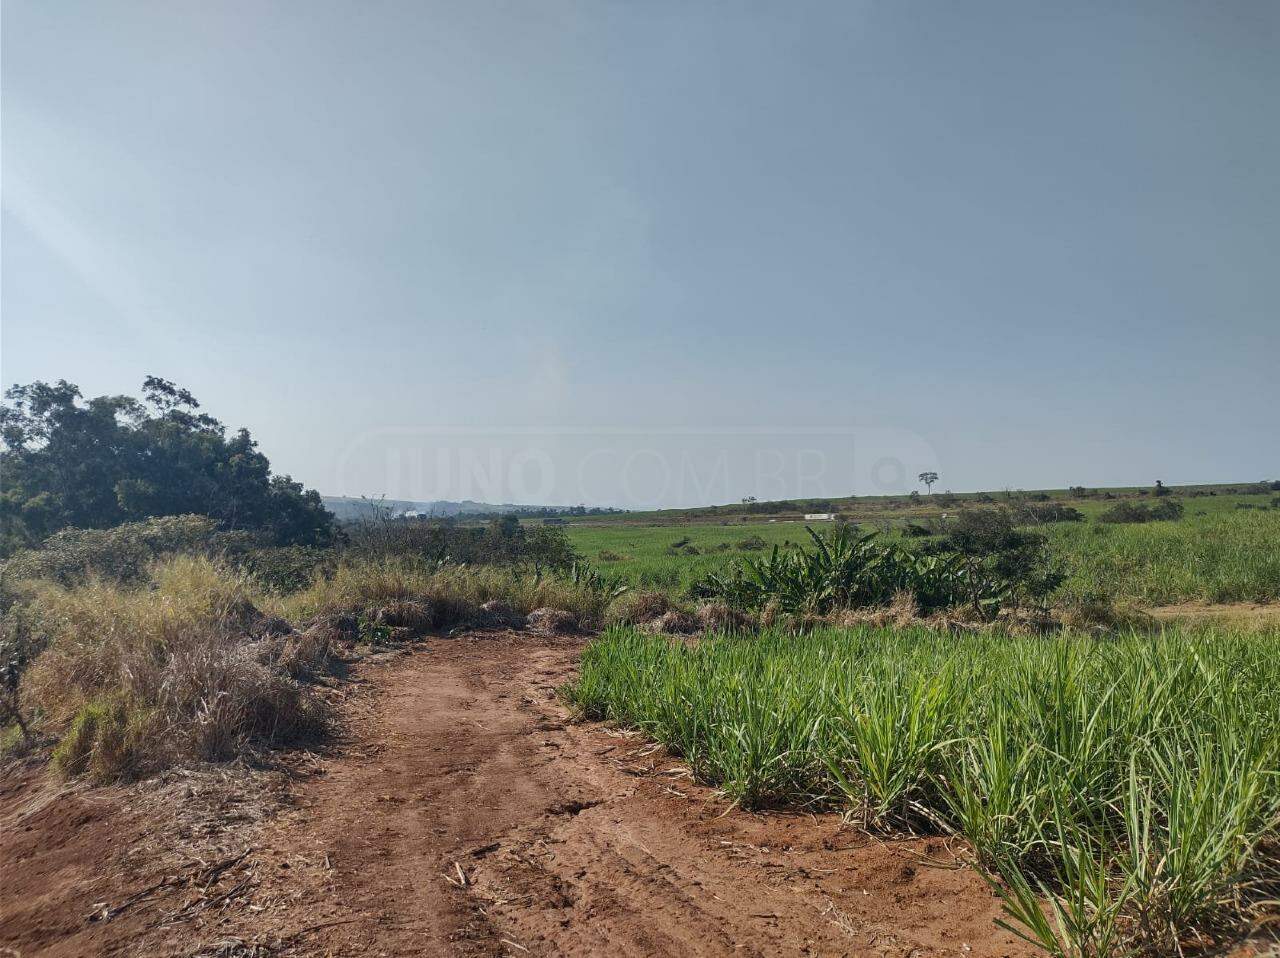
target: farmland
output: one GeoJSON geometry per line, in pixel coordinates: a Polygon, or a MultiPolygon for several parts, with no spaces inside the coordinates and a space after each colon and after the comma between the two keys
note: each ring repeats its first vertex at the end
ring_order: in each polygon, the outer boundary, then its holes
{"type": "Polygon", "coordinates": [[[1193,943],[1204,945],[1257,917],[1280,864],[1280,698],[1280,636],[1206,631],[1055,640],[949,636],[922,631],[818,631],[801,642],[786,634],[708,637],[693,647],[620,628],[608,633],[585,652],[580,678],[567,692],[584,715],[634,728],[667,745],[701,778],[748,806],[838,807],[872,830],[960,833],[973,845],[981,869],[997,879],[1010,927],[1053,953],[1097,955],[1134,949],[1167,953],[1193,943]]]}
{"type": "MultiPolygon", "coordinates": [[[[1118,501],[1141,501],[1136,490],[1107,490],[1114,498],[1073,498],[1062,490],[1045,495],[1084,514],[1083,522],[1050,522],[1034,527],[1047,537],[1051,551],[1065,563],[1069,576],[1062,589],[1065,598],[1105,597],[1149,607],[1182,602],[1271,602],[1280,598],[1280,510],[1272,505],[1275,491],[1209,493],[1205,486],[1197,496],[1178,488],[1173,497],[1185,507],[1181,520],[1109,525],[1096,518],[1118,501]]],[[[629,515],[621,520],[577,522],[566,528],[573,547],[603,572],[638,587],[687,593],[693,583],[744,558],[759,557],[763,550],[809,542],[804,521],[794,509],[773,519],[697,511],[629,515]]],[[[1006,503],[1001,494],[959,497],[951,507],[914,499],[855,500],[840,513],[861,528],[897,540],[907,523],[946,523],[941,517],[968,508],[994,508],[1006,503]]],[[[818,530],[831,523],[811,523],[818,530]]]]}
{"type": "Polygon", "coordinates": [[[975,958],[1027,957],[1036,949],[1097,956],[1184,951],[1247,939],[1275,915],[1279,634],[1267,605],[1253,628],[1171,626],[1116,612],[1124,603],[1274,598],[1279,511],[1270,492],[1125,491],[1086,497],[905,498],[839,508],[846,522],[796,520],[791,514],[628,516],[550,524],[507,516],[459,522],[387,518],[349,524],[329,541],[294,547],[221,531],[211,516],[162,516],[102,529],[68,528],[8,557],[0,571],[6,665],[0,690],[4,756],[18,786],[1,796],[0,870],[40,866],[0,895],[1,945],[30,951],[56,941],[66,953],[168,953],[198,922],[209,954],[224,940],[293,942],[281,954],[313,954],[336,939],[344,953],[540,953],[598,954],[601,930],[625,953],[694,953],[708,933],[720,936],[713,953],[841,954],[871,934],[892,936],[894,955],[944,952],[959,933],[975,958]],[[133,880],[107,889],[101,876],[121,874],[125,847],[133,880]],[[79,901],[103,902],[101,918],[85,923],[79,901]]]}

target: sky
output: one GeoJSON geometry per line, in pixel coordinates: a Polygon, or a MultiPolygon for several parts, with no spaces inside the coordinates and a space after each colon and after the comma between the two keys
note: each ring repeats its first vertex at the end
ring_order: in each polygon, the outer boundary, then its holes
{"type": "Polygon", "coordinates": [[[328,494],[647,506],[905,491],[925,469],[941,475],[934,491],[1255,480],[1280,476],[1280,10],[1275,0],[1221,2],[690,2],[56,3],[5,0],[0,17],[0,375],[4,385],[67,378],[89,395],[135,393],[148,373],[184,384],[229,427],[249,426],[276,468],[328,494]]]}

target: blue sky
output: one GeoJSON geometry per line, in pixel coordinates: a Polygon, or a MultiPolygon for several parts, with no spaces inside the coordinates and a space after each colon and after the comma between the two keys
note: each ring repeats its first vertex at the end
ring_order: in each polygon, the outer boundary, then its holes
{"type": "Polygon", "coordinates": [[[672,504],[779,495],[871,493],[913,487],[916,472],[936,468],[943,489],[1253,480],[1280,473],[1280,5],[1270,0],[1217,3],[221,3],[6,3],[3,10],[2,378],[5,384],[66,377],[91,394],[134,392],[148,372],[182,382],[228,425],[249,425],[277,467],[328,493],[672,504]]]}

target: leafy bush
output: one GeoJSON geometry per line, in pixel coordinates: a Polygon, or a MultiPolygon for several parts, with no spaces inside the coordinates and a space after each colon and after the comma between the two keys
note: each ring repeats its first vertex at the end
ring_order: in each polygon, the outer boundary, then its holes
{"type": "Polygon", "coordinates": [[[205,516],[187,515],[165,517],[124,524],[108,529],[67,529],[48,538],[37,548],[20,551],[0,566],[0,574],[9,582],[26,579],[46,579],[67,585],[82,582],[94,577],[120,582],[130,582],[145,577],[152,562],[159,558],[179,553],[211,553],[219,548],[215,522],[205,516]]]}
{"type": "Polygon", "coordinates": [[[1185,510],[1182,504],[1171,499],[1166,499],[1152,506],[1140,503],[1121,502],[1098,515],[1097,522],[1116,524],[1133,523],[1143,523],[1160,520],[1176,520],[1181,518],[1185,510]]]}
{"type": "Polygon", "coordinates": [[[251,548],[233,554],[228,558],[236,567],[250,576],[258,587],[270,593],[285,594],[305,589],[317,575],[331,574],[338,560],[334,550],[302,546],[251,548]]]}
{"type": "Polygon", "coordinates": [[[764,539],[757,535],[750,535],[738,541],[734,546],[740,551],[762,551],[768,546],[764,539]]]}
{"type": "Polygon", "coordinates": [[[1020,503],[1012,507],[1012,515],[1017,524],[1034,525],[1055,522],[1081,522],[1086,518],[1079,510],[1061,503],[1046,502],[1044,503],[1020,503]]]}
{"type": "Polygon", "coordinates": [[[493,518],[484,526],[461,525],[451,520],[431,520],[382,517],[350,524],[343,529],[347,538],[342,550],[345,558],[360,561],[395,559],[418,561],[431,565],[442,563],[485,565],[508,565],[533,569],[568,570],[579,559],[562,528],[522,525],[516,516],[507,515],[493,518]]]}

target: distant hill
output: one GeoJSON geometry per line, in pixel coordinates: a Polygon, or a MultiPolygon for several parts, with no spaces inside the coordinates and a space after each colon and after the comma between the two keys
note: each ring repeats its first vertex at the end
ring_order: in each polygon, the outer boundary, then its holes
{"type": "Polygon", "coordinates": [[[536,508],[511,504],[498,505],[467,500],[461,501],[436,500],[428,501],[359,498],[338,496],[322,496],[323,504],[341,521],[372,517],[379,510],[385,510],[394,516],[412,513],[436,517],[452,517],[462,515],[474,515],[497,514],[530,510],[536,508]]]}
{"type": "Polygon", "coordinates": [[[381,509],[393,516],[416,515],[440,518],[510,514],[534,516],[543,516],[559,514],[606,514],[622,510],[577,507],[524,505],[511,503],[495,504],[470,500],[456,501],[445,500],[423,501],[361,498],[338,496],[322,496],[323,505],[341,522],[373,517],[381,509]]]}

